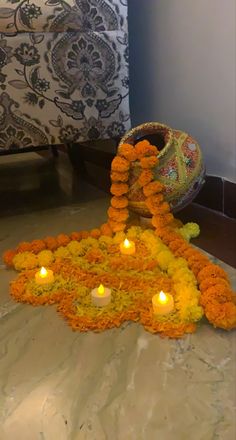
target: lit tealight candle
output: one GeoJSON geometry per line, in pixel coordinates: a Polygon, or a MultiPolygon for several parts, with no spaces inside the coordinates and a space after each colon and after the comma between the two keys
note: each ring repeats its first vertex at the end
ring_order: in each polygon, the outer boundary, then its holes
{"type": "Polygon", "coordinates": [[[53,272],[52,270],[48,270],[43,267],[35,274],[35,280],[36,284],[43,285],[50,284],[54,282],[54,277],[53,272]]]}
{"type": "Polygon", "coordinates": [[[173,311],[174,309],[174,304],[173,297],[169,294],[165,294],[162,290],[160,293],[153,296],[152,300],[153,310],[155,315],[164,315],[169,313],[173,311]]]}
{"type": "Polygon", "coordinates": [[[92,301],[94,305],[99,307],[103,307],[109,304],[111,300],[111,289],[104,287],[101,283],[99,287],[92,290],[91,293],[92,301]]]}
{"type": "Polygon", "coordinates": [[[133,255],[135,252],[135,243],[132,241],[127,240],[129,239],[125,239],[120,245],[120,250],[122,254],[127,255],[133,255]]]}

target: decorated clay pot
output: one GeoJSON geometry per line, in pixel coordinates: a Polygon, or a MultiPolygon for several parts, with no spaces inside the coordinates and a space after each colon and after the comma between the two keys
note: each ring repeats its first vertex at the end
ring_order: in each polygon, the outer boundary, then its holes
{"type": "MultiPolygon", "coordinates": [[[[160,152],[158,155],[159,161],[158,165],[154,168],[154,174],[156,178],[165,185],[165,198],[169,203],[172,211],[176,212],[188,204],[196,197],[204,182],[205,170],[201,151],[199,145],[191,136],[184,132],[179,130],[175,130],[163,124],[156,122],[149,122],[138,126],[127,132],[121,140],[120,144],[127,143],[133,145],[144,139],[148,139],[150,143],[156,146],[160,152]]],[[[138,162],[134,162],[131,166],[129,182],[129,208],[144,217],[152,217],[145,203],[145,198],[141,189],[138,183],[138,179],[141,169],[138,162]]]]}

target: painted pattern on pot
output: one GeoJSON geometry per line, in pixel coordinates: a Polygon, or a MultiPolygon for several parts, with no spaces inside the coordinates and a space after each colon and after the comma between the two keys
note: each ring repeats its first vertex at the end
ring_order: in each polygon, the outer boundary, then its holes
{"type": "MultiPolygon", "coordinates": [[[[154,169],[154,174],[158,180],[162,182],[165,186],[165,193],[166,199],[170,204],[172,211],[176,212],[181,209],[189,203],[196,197],[204,182],[205,170],[201,150],[197,142],[191,136],[184,132],[179,130],[174,130],[165,125],[154,122],[150,122],[138,126],[129,131],[122,139],[120,143],[128,142],[133,145],[140,140],[147,138],[158,148],[160,152],[158,156],[159,160],[158,164],[154,169]]],[[[131,165],[129,184],[130,188],[128,196],[129,198],[129,207],[134,211],[145,217],[152,217],[146,206],[144,194],[138,183],[138,179],[141,169],[137,161],[131,165]]]]}

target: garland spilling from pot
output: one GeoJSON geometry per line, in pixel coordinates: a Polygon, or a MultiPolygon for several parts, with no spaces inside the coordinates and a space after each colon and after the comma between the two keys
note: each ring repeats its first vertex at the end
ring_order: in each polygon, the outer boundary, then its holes
{"type": "Polygon", "coordinates": [[[146,140],[139,142],[134,146],[127,144],[120,145],[111,167],[111,202],[108,212],[108,221],[99,228],[88,231],[74,232],[70,235],[61,234],[56,237],[48,237],[44,239],[20,243],[16,249],[5,251],[4,260],[6,265],[20,271],[18,278],[11,283],[10,289],[12,297],[17,301],[34,305],[57,304],[57,310],[74,330],[99,332],[112,327],[118,327],[126,321],[133,321],[141,324],[148,331],[172,338],[178,338],[195,331],[197,324],[204,315],[213,326],[228,330],[236,328],[236,296],[232,289],[226,272],[217,265],[212,263],[207,256],[190,245],[189,240],[199,234],[199,226],[192,222],[184,226],[180,225],[171,212],[169,204],[164,199],[164,185],[155,180],[153,170],[158,162],[158,149],[146,140]],[[152,216],[153,229],[130,225],[128,208],[129,174],[132,163],[138,161],[142,170],[137,181],[145,197],[145,203],[152,216]],[[38,271],[41,266],[47,267],[42,271],[38,271]]]}

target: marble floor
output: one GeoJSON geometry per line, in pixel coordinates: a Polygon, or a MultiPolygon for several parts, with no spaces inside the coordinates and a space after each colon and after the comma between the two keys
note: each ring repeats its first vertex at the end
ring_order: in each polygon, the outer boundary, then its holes
{"type": "MultiPolygon", "coordinates": [[[[178,341],[166,340],[146,332],[138,325],[131,324],[99,334],[82,334],[73,332],[57,314],[54,307],[34,307],[14,303],[8,295],[8,283],[16,276],[13,271],[6,270],[2,263],[0,269],[0,440],[234,440],[236,436],[236,419],[235,415],[236,401],[236,332],[228,333],[215,329],[203,320],[196,333],[178,341]]],[[[83,182],[75,181],[63,167],[59,169],[42,158],[33,157],[9,162],[0,161],[0,188],[4,188],[5,205],[0,212],[0,254],[8,247],[13,247],[23,238],[29,240],[63,232],[95,227],[105,220],[109,198],[105,193],[83,182]]],[[[219,261],[228,272],[236,289],[236,270],[219,261]]]]}

